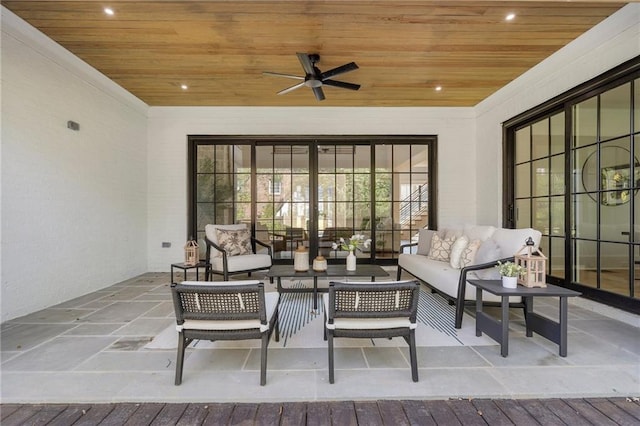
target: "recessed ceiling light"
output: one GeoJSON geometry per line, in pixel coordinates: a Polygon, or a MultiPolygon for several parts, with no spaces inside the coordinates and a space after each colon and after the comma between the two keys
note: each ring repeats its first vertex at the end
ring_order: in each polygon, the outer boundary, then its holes
{"type": "Polygon", "coordinates": [[[188,89],[188,86],[185,84],[181,84],[181,89],[186,90],[188,89]]]}
{"type": "Polygon", "coordinates": [[[506,21],[510,21],[514,19],[516,17],[515,13],[510,13],[506,15],[505,19],[506,21]]]}
{"type": "Polygon", "coordinates": [[[434,90],[440,92],[438,91],[442,91],[442,86],[436,86],[434,90]]]}
{"type": "Polygon", "coordinates": [[[104,9],[104,13],[111,16],[115,14],[114,13],[113,9],[106,7],[104,9]]]}

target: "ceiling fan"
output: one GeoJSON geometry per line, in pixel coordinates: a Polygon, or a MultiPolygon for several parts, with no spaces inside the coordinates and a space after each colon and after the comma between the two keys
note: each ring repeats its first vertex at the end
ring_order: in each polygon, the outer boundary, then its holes
{"type": "Polygon", "coordinates": [[[315,65],[321,60],[319,54],[297,53],[297,57],[302,65],[305,75],[304,77],[295,75],[270,72],[263,72],[264,75],[289,78],[303,81],[295,85],[277,92],[278,95],[284,94],[304,86],[308,87],[312,89],[317,100],[320,101],[326,99],[321,86],[325,85],[352,90],[358,90],[361,85],[334,80],[333,81],[332,77],[351,71],[355,70],[359,68],[355,62],[348,63],[322,73],[315,65]]]}

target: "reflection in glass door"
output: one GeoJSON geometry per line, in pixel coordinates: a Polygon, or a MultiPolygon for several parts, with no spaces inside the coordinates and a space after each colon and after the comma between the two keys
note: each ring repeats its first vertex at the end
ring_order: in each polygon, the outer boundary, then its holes
{"type": "Polygon", "coordinates": [[[300,246],[308,246],[308,241],[310,221],[310,166],[309,147],[305,145],[265,145],[261,144],[256,146],[255,152],[256,162],[256,234],[260,233],[268,237],[262,241],[270,241],[272,246],[274,259],[292,259],[294,251],[300,246]]]}

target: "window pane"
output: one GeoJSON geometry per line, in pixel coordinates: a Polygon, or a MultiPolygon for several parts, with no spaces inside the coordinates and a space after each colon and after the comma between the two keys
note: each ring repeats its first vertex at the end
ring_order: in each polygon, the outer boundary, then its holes
{"type": "Polygon", "coordinates": [[[629,296],[629,266],[630,262],[629,257],[629,248],[627,244],[623,244],[607,243],[603,242],[600,247],[601,253],[600,278],[600,289],[614,293],[629,296]]]}
{"type": "Polygon", "coordinates": [[[196,202],[210,202],[214,201],[214,190],[215,174],[198,174],[196,178],[197,183],[196,198],[196,202]]]}
{"type": "Polygon", "coordinates": [[[392,175],[390,174],[376,173],[376,180],[375,195],[377,201],[391,201],[392,185],[392,175]]]}
{"type": "Polygon", "coordinates": [[[214,145],[199,145],[197,148],[197,173],[212,173],[214,170],[214,145]]]}
{"type": "Polygon", "coordinates": [[[549,199],[545,197],[546,198],[533,199],[533,228],[541,232],[545,235],[548,235],[550,232],[549,221],[549,199]]]}
{"type": "Polygon", "coordinates": [[[370,146],[365,146],[359,145],[355,147],[354,166],[355,171],[359,173],[369,173],[371,166],[371,150],[370,146]]]}
{"type": "Polygon", "coordinates": [[[375,165],[376,171],[388,172],[392,170],[392,166],[391,162],[392,156],[392,145],[376,145],[375,150],[376,160],[375,158],[376,163],[375,165]]]}
{"type": "Polygon", "coordinates": [[[532,162],[533,172],[533,180],[534,178],[533,186],[534,196],[545,196],[549,194],[549,172],[548,168],[549,160],[547,158],[539,160],[532,162]]]}
{"type": "Polygon", "coordinates": [[[336,169],[336,165],[335,150],[333,146],[329,145],[322,145],[318,147],[318,169],[320,173],[334,173],[336,169]]]}
{"type": "Polygon", "coordinates": [[[524,128],[516,131],[515,138],[515,163],[521,163],[530,160],[531,156],[531,128],[528,126],[524,128]]]}
{"type": "Polygon", "coordinates": [[[597,236],[597,217],[598,205],[594,200],[595,194],[578,194],[573,196],[574,203],[573,208],[574,214],[573,216],[572,225],[575,230],[575,236],[579,238],[584,238],[595,239],[597,236]]]}
{"type": "Polygon", "coordinates": [[[564,155],[557,155],[551,158],[550,186],[550,194],[554,195],[563,194],[565,193],[565,184],[564,175],[565,159],[564,155]]]}
{"type": "Polygon", "coordinates": [[[530,199],[525,199],[523,200],[516,200],[515,204],[516,212],[515,211],[516,219],[516,228],[524,228],[531,227],[531,210],[530,206],[531,202],[530,199]]]}
{"type": "Polygon", "coordinates": [[[549,269],[547,273],[555,277],[561,278],[565,277],[564,265],[565,261],[565,240],[561,238],[551,238],[551,247],[550,245],[551,252],[549,257],[548,255],[549,263],[549,269]]]}
{"type": "Polygon", "coordinates": [[[236,174],[236,201],[241,202],[251,202],[251,174],[236,174]]]}
{"type": "Polygon", "coordinates": [[[273,146],[256,146],[256,161],[257,173],[272,173],[273,167],[273,156],[272,154],[273,150],[273,146]]]}
{"type": "Polygon", "coordinates": [[[588,147],[574,150],[574,166],[573,175],[575,178],[572,189],[574,192],[591,191],[597,191],[599,188],[600,177],[597,170],[598,160],[595,146],[588,147]]]}
{"type": "Polygon", "coordinates": [[[565,126],[565,116],[564,111],[560,113],[555,115],[550,118],[551,129],[550,142],[551,143],[550,154],[555,154],[564,152],[565,148],[565,134],[564,130],[565,126]]]}
{"type": "Polygon", "coordinates": [[[591,144],[596,142],[597,130],[597,97],[593,97],[574,106],[573,121],[574,119],[574,146],[576,147],[591,144]]]}
{"type": "Polygon", "coordinates": [[[629,135],[631,131],[630,124],[630,115],[631,85],[628,83],[612,89],[604,93],[600,97],[601,140],[605,140],[624,135],[629,135]]]}
{"type": "Polygon", "coordinates": [[[228,202],[233,201],[234,197],[235,191],[233,183],[233,175],[229,174],[215,174],[214,192],[214,198],[216,202],[228,202]]]}
{"type": "Polygon", "coordinates": [[[529,163],[525,163],[515,167],[515,186],[516,194],[515,194],[517,198],[528,197],[531,195],[530,190],[530,180],[531,174],[530,170],[531,164],[529,163]]]}
{"type": "Polygon", "coordinates": [[[358,174],[354,176],[354,201],[367,201],[371,199],[371,178],[370,174],[358,174]]]}
{"type": "Polygon", "coordinates": [[[577,240],[574,245],[574,281],[581,284],[592,287],[597,287],[597,271],[596,267],[597,249],[597,243],[590,241],[583,241],[577,240]]]}
{"type": "Polygon", "coordinates": [[[532,152],[533,150],[532,158],[538,158],[548,156],[549,152],[549,121],[547,118],[532,125],[531,132],[532,130],[532,152]]]}
{"type": "Polygon", "coordinates": [[[640,79],[636,79],[634,82],[634,128],[635,132],[640,131],[640,79]]]}
{"type": "Polygon", "coordinates": [[[411,157],[410,152],[410,145],[393,145],[393,168],[395,172],[406,172],[411,170],[411,165],[410,161],[411,157]]]}
{"type": "Polygon", "coordinates": [[[560,236],[565,235],[564,222],[565,206],[564,197],[560,196],[556,197],[550,197],[550,211],[551,231],[551,235],[560,236]]]}

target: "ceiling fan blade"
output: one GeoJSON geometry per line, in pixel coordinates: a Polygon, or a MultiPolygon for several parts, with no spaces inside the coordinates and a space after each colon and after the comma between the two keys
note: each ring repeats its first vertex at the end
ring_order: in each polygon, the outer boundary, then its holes
{"type": "Polygon", "coordinates": [[[355,90],[357,91],[361,86],[358,84],[356,84],[328,79],[327,80],[323,80],[323,85],[338,87],[351,90],[355,90]]]}
{"type": "Polygon", "coordinates": [[[277,92],[277,95],[280,95],[285,94],[301,87],[304,87],[304,82],[302,82],[295,85],[277,92]]]}
{"type": "Polygon", "coordinates": [[[288,78],[302,80],[304,80],[304,77],[288,74],[279,73],[271,72],[263,72],[262,74],[264,75],[271,76],[288,78]]]}
{"type": "Polygon", "coordinates": [[[316,98],[316,100],[321,101],[325,99],[325,96],[321,87],[313,87],[312,89],[316,98]]]}
{"type": "Polygon", "coordinates": [[[312,62],[309,56],[309,54],[305,53],[297,53],[298,58],[304,70],[307,75],[315,75],[314,67],[312,62]]]}
{"type": "Polygon", "coordinates": [[[335,76],[344,73],[355,70],[359,68],[355,62],[351,62],[327,71],[322,73],[319,78],[324,81],[324,80],[335,76]]]}

